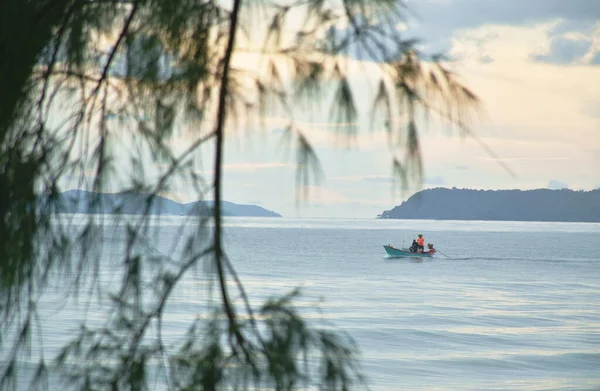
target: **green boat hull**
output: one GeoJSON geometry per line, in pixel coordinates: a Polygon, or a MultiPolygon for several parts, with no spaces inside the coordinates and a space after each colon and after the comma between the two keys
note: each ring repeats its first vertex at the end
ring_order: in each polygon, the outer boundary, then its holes
{"type": "Polygon", "coordinates": [[[437,251],[434,249],[420,253],[411,252],[407,249],[397,249],[392,246],[388,245],[383,245],[384,248],[387,254],[393,257],[432,257],[437,251]]]}

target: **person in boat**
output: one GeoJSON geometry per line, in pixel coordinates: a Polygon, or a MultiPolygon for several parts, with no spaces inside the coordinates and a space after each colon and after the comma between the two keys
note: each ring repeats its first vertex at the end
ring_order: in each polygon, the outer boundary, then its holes
{"type": "Polygon", "coordinates": [[[417,252],[423,252],[424,250],[424,239],[422,234],[418,234],[417,245],[417,252]]]}
{"type": "Polygon", "coordinates": [[[411,247],[410,246],[409,251],[414,253],[417,252],[418,246],[417,242],[413,238],[413,241],[411,247]]]}

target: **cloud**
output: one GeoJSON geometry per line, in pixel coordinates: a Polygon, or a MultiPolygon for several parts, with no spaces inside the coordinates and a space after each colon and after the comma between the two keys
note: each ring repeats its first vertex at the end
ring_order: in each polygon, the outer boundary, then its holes
{"type": "Polygon", "coordinates": [[[457,0],[444,2],[413,0],[408,2],[408,6],[419,20],[431,25],[438,26],[441,31],[453,30],[459,28],[472,28],[487,24],[523,25],[537,22],[558,19],[596,22],[600,13],[600,2],[593,0],[529,0],[525,1],[519,0],[457,0]]]}
{"type": "MultiPolygon", "coordinates": [[[[547,156],[549,157],[540,156],[542,157],[528,156],[524,156],[520,157],[502,157],[501,160],[504,161],[542,161],[565,160],[569,160],[569,157],[555,157],[547,156]]],[[[485,161],[496,161],[497,159],[495,157],[487,156],[485,157],[481,157],[478,159],[485,161]]]]}
{"type": "MultiPolygon", "coordinates": [[[[600,144],[600,135],[597,131],[597,117],[588,114],[595,112],[598,100],[598,86],[589,81],[600,78],[600,67],[581,65],[563,66],[532,61],[532,56],[549,50],[552,40],[548,35],[553,26],[551,23],[527,27],[489,26],[462,32],[461,36],[469,39],[455,39],[452,53],[456,52],[476,54],[481,49],[495,59],[494,63],[483,66],[471,55],[467,54],[459,72],[466,76],[470,87],[481,97],[486,111],[484,121],[491,125],[486,131],[502,138],[514,138],[558,142],[556,148],[557,154],[550,151],[538,156],[566,157],[566,153],[560,142],[565,141],[572,145],[577,139],[585,139],[590,144],[600,144]],[[478,40],[485,37],[491,37],[483,46],[478,44],[478,40]],[[582,115],[583,110],[589,115],[582,115]]],[[[516,157],[531,156],[524,150],[507,156],[516,157]]],[[[478,124],[477,131],[480,136],[487,136],[481,133],[482,126],[478,124]]],[[[538,149],[534,144],[532,148],[538,149]]]]}
{"type": "Polygon", "coordinates": [[[288,163],[268,162],[266,163],[235,163],[227,164],[223,165],[223,170],[227,172],[245,172],[276,168],[294,168],[294,164],[288,163]]]}
{"type": "Polygon", "coordinates": [[[536,60],[558,64],[576,63],[593,65],[597,65],[600,60],[600,22],[571,21],[563,20],[547,32],[551,42],[545,53],[540,53],[536,60]]]}
{"type": "Polygon", "coordinates": [[[457,31],[476,28],[486,25],[498,25],[525,26],[542,22],[555,21],[565,21],[564,29],[556,32],[563,32],[583,29],[587,29],[597,21],[600,14],[600,1],[592,0],[484,0],[465,0],[443,1],[410,0],[406,3],[414,17],[409,17],[408,23],[410,27],[407,33],[423,40],[427,51],[447,51],[450,46],[450,39],[457,31]]]}
{"type": "Polygon", "coordinates": [[[423,183],[426,185],[445,185],[446,183],[444,179],[440,176],[433,176],[431,177],[426,177],[423,179],[423,183]]]}
{"type": "Polygon", "coordinates": [[[550,180],[549,181],[547,187],[549,189],[567,189],[569,188],[568,184],[557,180],[552,179],[550,180]]]}
{"type": "MultiPolygon", "coordinates": [[[[595,118],[600,118],[600,101],[593,101],[583,104],[582,113],[585,115],[595,118]]],[[[599,54],[599,62],[600,60],[600,52],[599,54]]]]}
{"type": "Polygon", "coordinates": [[[574,37],[573,32],[579,32],[581,38],[588,38],[595,32],[593,31],[599,27],[597,21],[591,20],[582,20],[577,18],[571,19],[560,18],[554,27],[549,31],[550,35],[556,37],[566,35],[570,36],[572,38],[574,37]]]}
{"type": "Polygon", "coordinates": [[[390,176],[366,176],[361,178],[363,181],[375,183],[394,183],[398,181],[398,179],[390,176]]]}
{"type": "MultiPolygon", "coordinates": [[[[464,60],[457,69],[472,89],[482,98],[486,115],[474,124],[473,131],[519,175],[513,180],[474,140],[440,135],[443,131],[437,122],[430,123],[427,130],[420,134],[426,172],[433,176],[425,178],[423,187],[449,184],[466,188],[544,188],[548,183],[548,178],[562,178],[574,188],[600,183],[600,177],[592,167],[598,167],[600,154],[582,153],[581,143],[584,139],[587,146],[600,145],[600,135],[597,131],[598,105],[597,86],[590,82],[600,77],[600,67],[560,64],[556,59],[587,59],[588,65],[594,58],[589,56],[597,43],[570,52],[569,43],[593,41],[590,27],[593,23],[587,12],[582,17],[574,12],[548,14],[548,10],[541,9],[536,17],[531,7],[529,15],[522,16],[521,8],[529,6],[509,1],[487,0],[482,7],[469,0],[446,1],[427,5],[448,21],[440,23],[424,14],[423,23],[403,32],[409,36],[419,29],[425,39],[446,40],[464,60]],[[498,7],[513,11],[513,15],[498,15],[495,11],[498,7]],[[475,16],[470,14],[469,5],[474,5],[475,16]]],[[[347,151],[338,136],[349,126],[329,123],[328,108],[324,105],[314,113],[297,107],[296,125],[302,130],[321,158],[326,175],[321,185],[309,187],[309,203],[298,213],[294,201],[294,176],[285,170],[271,168],[276,158],[266,154],[268,144],[261,141],[259,151],[253,157],[246,143],[238,154],[226,153],[226,159],[235,158],[224,170],[239,173],[226,176],[226,182],[233,183],[256,179],[258,185],[241,192],[233,185],[228,193],[240,198],[231,201],[257,204],[258,199],[284,215],[348,216],[358,214],[367,215],[372,208],[367,202],[378,200],[382,211],[386,206],[398,204],[388,159],[389,145],[388,135],[376,128],[371,134],[363,121],[357,124],[361,130],[352,151],[347,151]],[[255,162],[252,166],[241,162],[255,162]]],[[[361,119],[369,119],[370,97],[375,93],[371,85],[367,86],[377,74],[371,65],[351,59],[349,69],[352,86],[357,98],[366,104],[358,104],[361,119]]],[[[265,119],[269,142],[276,153],[280,153],[280,140],[290,119],[275,114],[265,119]]]]}
{"type": "Polygon", "coordinates": [[[491,56],[487,55],[486,55],[479,57],[479,61],[483,64],[488,64],[494,62],[494,60],[491,56]]]}
{"type": "Polygon", "coordinates": [[[338,176],[331,179],[342,181],[358,182],[381,183],[395,183],[399,180],[392,176],[386,175],[360,175],[356,176],[338,176]]]}
{"type": "Polygon", "coordinates": [[[448,52],[452,58],[461,62],[475,62],[486,65],[496,62],[500,59],[517,58],[530,62],[544,63],[560,65],[588,65],[595,61],[596,54],[600,51],[600,23],[583,23],[566,31],[558,27],[569,24],[559,19],[537,23],[526,26],[516,26],[493,24],[488,24],[475,28],[456,31],[453,35],[446,38],[451,46],[448,52]],[[502,51],[497,47],[508,39],[511,45],[503,45],[502,51]]]}
{"type": "Polygon", "coordinates": [[[320,186],[309,185],[307,186],[298,186],[298,195],[301,196],[308,195],[309,204],[314,206],[319,205],[334,204],[345,203],[345,204],[353,202],[353,200],[347,198],[337,191],[333,190],[320,186]]]}
{"type": "Polygon", "coordinates": [[[308,201],[303,205],[306,207],[317,207],[334,206],[345,207],[349,209],[361,207],[380,207],[388,203],[388,200],[384,200],[380,198],[374,197],[370,194],[364,195],[357,189],[348,190],[336,189],[329,187],[312,185],[298,187],[298,197],[304,196],[305,189],[308,195],[308,199],[302,201],[308,201]],[[349,192],[352,194],[347,194],[349,192]]]}
{"type": "Polygon", "coordinates": [[[578,40],[559,37],[552,40],[549,51],[544,54],[534,55],[533,60],[540,62],[545,62],[557,64],[570,64],[575,63],[582,59],[589,51],[592,46],[591,40],[578,40]]]}
{"type": "MultiPolygon", "coordinates": [[[[261,163],[229,163],[223,164],[222,168],[223,172],[231,174],[255,172],[265,170],[280,168],[286,168],[295,169],[295,165],[291,163],[267,162],[261,163]]],[[[195,171],[196,174],[202,176],[207,176],[215,174],[212,169],[208,169],[210,170],[195,171]]]]}

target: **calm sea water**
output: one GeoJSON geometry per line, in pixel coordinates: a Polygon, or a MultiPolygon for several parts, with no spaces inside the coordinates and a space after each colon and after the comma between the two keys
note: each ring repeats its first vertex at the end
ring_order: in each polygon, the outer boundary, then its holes
{"type": "MultiPolygon", "coordinates": [[[[225,227],[227,253],[244,283],[253,304],[257,305],[271,295],[281,295],[301,286],[303,294],[298,303],[302,310],[317,323],[322,319],[351,335],[359,345],[363,369],[372,390],[600,390],[600,224],[441,221],[227,218],[225,227]],[[442,252],[430,259],[387,259],[382,245],[408,246],[419,232],[442,252]]],[[[82,304],[61,302],[60,286],[49,287],[42,311],[45,348],[51,352],[73,336],[74,321],[82,318],[82,304]]],[[[180,339],[188,321],[194,318],[205,300],[203,272],[190,274],[173,298],[163,327],[165,338],[180,339]]],[[[159,251],[171,253],[174,239],[180,236],[178,216],[156,219],[160,233],[152,244],[159,251]]],[[[109,235],[103,239],[104,258],[107,263],[124,247],[123,235],[109,235]]],[[[103,322],[102,305],[87,308],[88,323],[103,322]]],[[[103,270],[102,282],[107,285],[118,271],[103,270]]]]}

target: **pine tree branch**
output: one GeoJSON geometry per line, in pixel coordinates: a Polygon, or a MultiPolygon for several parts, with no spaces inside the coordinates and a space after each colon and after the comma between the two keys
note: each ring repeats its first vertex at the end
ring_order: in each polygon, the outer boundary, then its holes
{"type": "Polygon", "coordinates": [[[222,61],[222,67],[219,96],[217,118],[215,129],[216,140],[215,147],[216,151],[215,156],[214,171],[215,175],[214,182],[215,193],[214,208],[215,229],[214,238],[214,243],[215,261],[218,275],[221,294],[223,301],[223,306],[229,322],[229,331],[234,333],[238,343],[243,350],[245,344],[245,340],[237,326],[235,310],[231,304],[227,290],[224,266],[224,258],[222,246],[222,211],[221,207],[222,195],[222,175],[224,135],[227,112],[227,99],[229,83],[229,74],[231,67],[231,60],[235,44],[236,33],[241,0],[235,0],[230,17],[229,36],[225,54],[222,61]]]}

